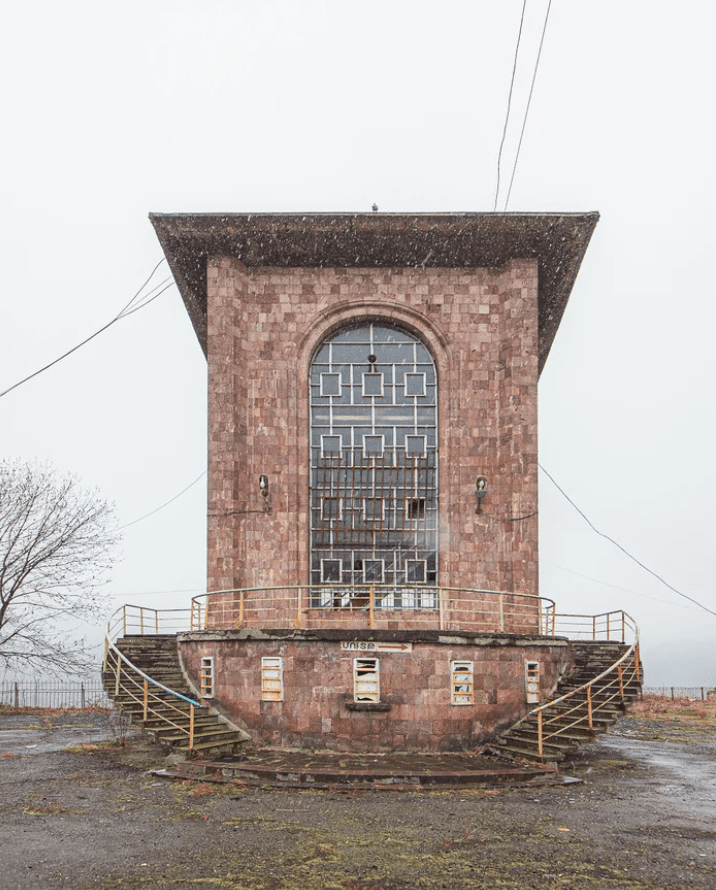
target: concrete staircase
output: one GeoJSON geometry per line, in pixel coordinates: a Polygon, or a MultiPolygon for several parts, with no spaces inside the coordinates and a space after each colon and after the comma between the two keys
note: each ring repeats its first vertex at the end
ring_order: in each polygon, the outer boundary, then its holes
{"type": "Polygon", "coordinates": [[[103,671],[103,680],[106,691],[117,707],[129,714],[132,722],[140,725],[154,736],[155,741],[167,751],[185,756],[217,756],[234,753],[250,740],[250,736],[203,702],[193,708],[193,739],[190,747],[189,739],[192,705],[187,699],[199,701],[189,688],[181,668],[175,635],[126,635],[115,642],[116,647],[134,667],[180,696],[176,696],[148,683],[148,703],[145,720],[144,693],[144,677],[135,672],[110,649],[103,671]],[[117,691],[117,662],[120,666],[119,690],[117,691]]]}
{"type": "Polygon", "coordinates": [[[640,694],[642,674],[641,665],[636,665],[633,656],[625,660],[620,669],[612,667],[630,648],[625,644],[610,642],[572,642],[574,666],[570,673],[561,679],[555,692],[543,705],[541,717],[541,731],[542,739],[540,752],[540,719],[535,709],[499,736],[490,748],[491,752],[505,758],[548,762],[563,761],[583,745],[593,740],[597,734],[607,731],[624,713],[629,704],[640,694]],[[608,670],[608,675],[592,683],[589,689],[583,687],[608,670]]]}

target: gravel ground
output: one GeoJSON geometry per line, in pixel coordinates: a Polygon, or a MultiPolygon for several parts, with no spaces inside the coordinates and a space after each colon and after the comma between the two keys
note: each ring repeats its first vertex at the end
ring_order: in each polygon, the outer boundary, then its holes
{"type": "Polygon", "coordinates": [[[142,737],[133,734],[124,751],[97,740],[113,737],[102,715],[0,715],[0,888],[44,890],[103,888],[179,888],[183,890],[303,890],[309,888],[364,890],[535,888],[630,888],[715,888],[716,884],[716,745],[712,725],[682,727],[657,719],[625,719],[562,772],[582,779],[582,783],[546,788],[402,792],[375,791],[338,793],[160,781],[148,771],[162,759],[142,737]],[[93,743],[77,749],[78,737],[95,739],[93,743]]]}

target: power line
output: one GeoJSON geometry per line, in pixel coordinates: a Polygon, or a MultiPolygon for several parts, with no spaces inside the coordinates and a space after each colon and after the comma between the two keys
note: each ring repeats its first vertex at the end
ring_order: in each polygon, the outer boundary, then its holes
{"type": "Polygon", "coordinates": [[[143,290],[151,280],[165,258],[162,258],[154,268],[149,276],[139,289],[124,307],[106,324],[59,357],[14,384],[0,393],[0,399],[30,380],[57,364],[88,343],[121,319],[125,318],[137,311],[144,308],[169,288],[173,283],[171,276],[166,278],[146,294],[142,295],[143,290]]]}
{"type": "Polygon", "coordinates": [[[115,531],[120,531],[134,525],[155,514],[173,502],[195,485],[200,479],[206,475],[207,471],[205,470],[194,480],[181,491],[170,499],[165,502],[157,508],[133,521],[115,529],[115,531]]]}
{"type": "Polygon", "coordinates": [[[511,177],[504,209],[507,210],[514,180],[518,161],[525,131],[527,119],[530,107],[543,46],[547,26],[552,3],[552,0],[549,0],[543,27],[537,56],[524,117],[511,177]]]}
{"type": "Polygon", "coordinates": [[[537,464],[544,474],[547,476],[557,489],[587,523],[595,533],[604,538],[614,545],[630,559],[675,593],[693,603],[700,608],[716,617],[716,612],[710,609],[695,599],[683,593],[669,583],[662,577],[635,557],[613,538],[597,529],[585,514],[559,485],[547,470],[541,464],[537,464]]]}
{"type": "Polygon", "coordinates": [[[505,120],[498,154],[497,169],[497,179],[493,209],[493,212],[496,212],[500,186],[500,175],[502,154],[506,137],[510,115],[513,92],[516,74],[518,57],[523,27],[527,3],[527,0],[524,0],[521,17],[513,65],[505,120]]]}
{"type": "MultiPolygon", "coordinates": [[[[672,606],[677,606],[674,602],[655,597],[597,579],[591,577],[584,574],[550,562],[545,563],[563,571],[571,574],[610,588],[629,593],[633,595],[645,598],[672,606]]],[[[692,611],[696,611],[687,606],[680,607],[692,611]]]]}

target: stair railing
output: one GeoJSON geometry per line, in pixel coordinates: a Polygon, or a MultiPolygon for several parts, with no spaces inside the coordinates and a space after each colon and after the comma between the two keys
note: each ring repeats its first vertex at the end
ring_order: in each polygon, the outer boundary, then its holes
{"type": "Polygon", "coordinates": [[[634,682],[641,685],[641,674],[639,648],[639,629],[633,617],[621,610],[594,616],[568,615],[557,616],[556,621],[573,625],[583,619],[587,619],[585,636],[597,642],[603,637],[605,641],[612,641],[615,635],[617,642],[626,644],[627,630],[633,634],[633,640],[626,651],[610,666],[595,677],[567,693],[530,710],[514,727],[520,726],[531,717],[536,717],[537,723],[539,757],[544,757],[544,744],[574,729],[587,727],[593,733],[596,719],[613,703],[624,703],[626,699],[625,687],[634,682]]]}
{"type": "MultiPolygon", "coordinates": [[[[110,620],[106,626],[103,675],[108,686],[113,689],[115,701],[122,695],[142,708],[142,720],[146,723],[150,718],[175,729],[179,733],[187,736],[187,746],[193,749],[196,710],[207,710],[207,705],[168,687],[147,674],[131,662],[116,646],[112,634],[127,627],[128,610],[142,607],[123,606],[110,620]],[[188,716],[186,709],[180,706],[180,701],[189,705],[188,716]],[[189,719],[188,726],[184,725],[187,715],[189,719]]],[[[156,613],[155,620],[159,622],[157,610],[142,610],[156,613]]],[[[141,633],[149,632],[143,629],[141,633]]]]}

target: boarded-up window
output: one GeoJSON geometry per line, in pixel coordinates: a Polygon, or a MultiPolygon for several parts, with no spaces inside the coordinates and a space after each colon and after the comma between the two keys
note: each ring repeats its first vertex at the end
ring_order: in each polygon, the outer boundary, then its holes
{"type": "Polygon", "coordinates": [[[262,701],[284,701],[283,671],[283,658],[279,657],[263,657],[261,665],[261,695],[262,701]]]}
{"type": "Polygon", "coordinates": [[[453,661],[451,664],[451,675],[452,679],[451,694],[451,703],[454,705],[470,705],[474,704],[474,667],[472,661],[453,661]]]}
{"type": "Polygon", "coordinates": [[[214,694],[214,661],[213,657],[202,657],[200,671],[200,693],[202,698],[213,698],[214,694]]]}
{"type": "Polygon", "coordinates": [[[354,661],[354,700],[357,702],[380,702],[379,658],[356,658],[354,661]]]}
{"type": "Polygon", "coordinates": [[[539,662],[526,661],[525,664],[525,674],[526,702],[530,704],[535,704],[540,702],[540,666],[539,662]]]}

